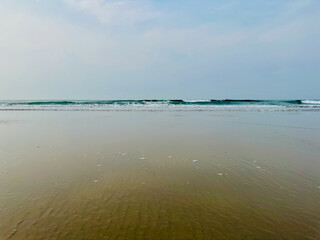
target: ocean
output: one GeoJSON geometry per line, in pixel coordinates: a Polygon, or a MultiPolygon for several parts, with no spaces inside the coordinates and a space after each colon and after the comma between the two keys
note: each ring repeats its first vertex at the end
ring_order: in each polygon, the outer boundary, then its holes
{"type": "Polygon", "coordinates": [[[29,101],[20,100],[0,101],[0,111],[21,110],[38,111],[36,110],[47,111],[320,111],[320,100],[266,100],[244,99],[240,100],[234,99],[230,99],[218,100],[214,99],[202,100],[187,100],[177,99],[165,100],[147,99],[145,100],[34,100],[36,101],[28,100],[29,101]]]}

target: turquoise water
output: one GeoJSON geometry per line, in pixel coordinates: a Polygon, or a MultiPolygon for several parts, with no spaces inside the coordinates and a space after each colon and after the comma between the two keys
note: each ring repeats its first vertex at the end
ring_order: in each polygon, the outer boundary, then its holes
{"type": "Polygon", "coordinates": [[[244,99],[240,100],[234,99],[230,99],[218,100],[214,99],[202,100],[190,100],[174,99],[168,100],[146,99],[144,100],[60,100],[28,101],[18,100],[20,101],[0,101],[0,110],[36,110],[73,111],[108,111],[112,110],[125,111],[134,111],[138,110],[147,111],[216,111],[222,110],[237,111],[320,111],[320,100],[271,100],[264,100],[244,99]]]}

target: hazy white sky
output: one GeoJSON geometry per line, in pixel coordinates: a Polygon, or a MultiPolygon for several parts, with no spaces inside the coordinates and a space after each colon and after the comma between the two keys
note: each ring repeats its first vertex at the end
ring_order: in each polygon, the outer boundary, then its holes
{"type": "Polygon", "coordinates": [[[320,0],[199,0],[70,0],[0,0],[0,99],[123,99],[156,98],[287,98],[320,98],[320,0]]]}

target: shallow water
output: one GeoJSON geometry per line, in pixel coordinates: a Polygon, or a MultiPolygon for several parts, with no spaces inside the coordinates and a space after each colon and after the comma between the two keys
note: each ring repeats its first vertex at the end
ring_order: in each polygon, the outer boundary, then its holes
{"type": "Polygon", "coordinates": [[[316,112],[289,113],[257,112],[127,112],[14,112],[0,112],[0,239],[233,239],[320,239],[320,114],[316,112]]]}

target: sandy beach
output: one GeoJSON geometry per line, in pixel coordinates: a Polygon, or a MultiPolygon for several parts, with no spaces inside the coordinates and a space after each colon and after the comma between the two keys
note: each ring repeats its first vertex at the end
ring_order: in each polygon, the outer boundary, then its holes
{"type": "Polygon", "coordinates": [[[180,0],[0,0],[0,240],[320,240],[320,0],[216,0],[212,1],[180,0]]]}
{"type": "Polygon", "coordinates": [[[2,111],[0,118],[0,239],[184,239],[320,239],[320,234],[320,115],[316,112],[118,112],[35,112],[2,111]]]}

